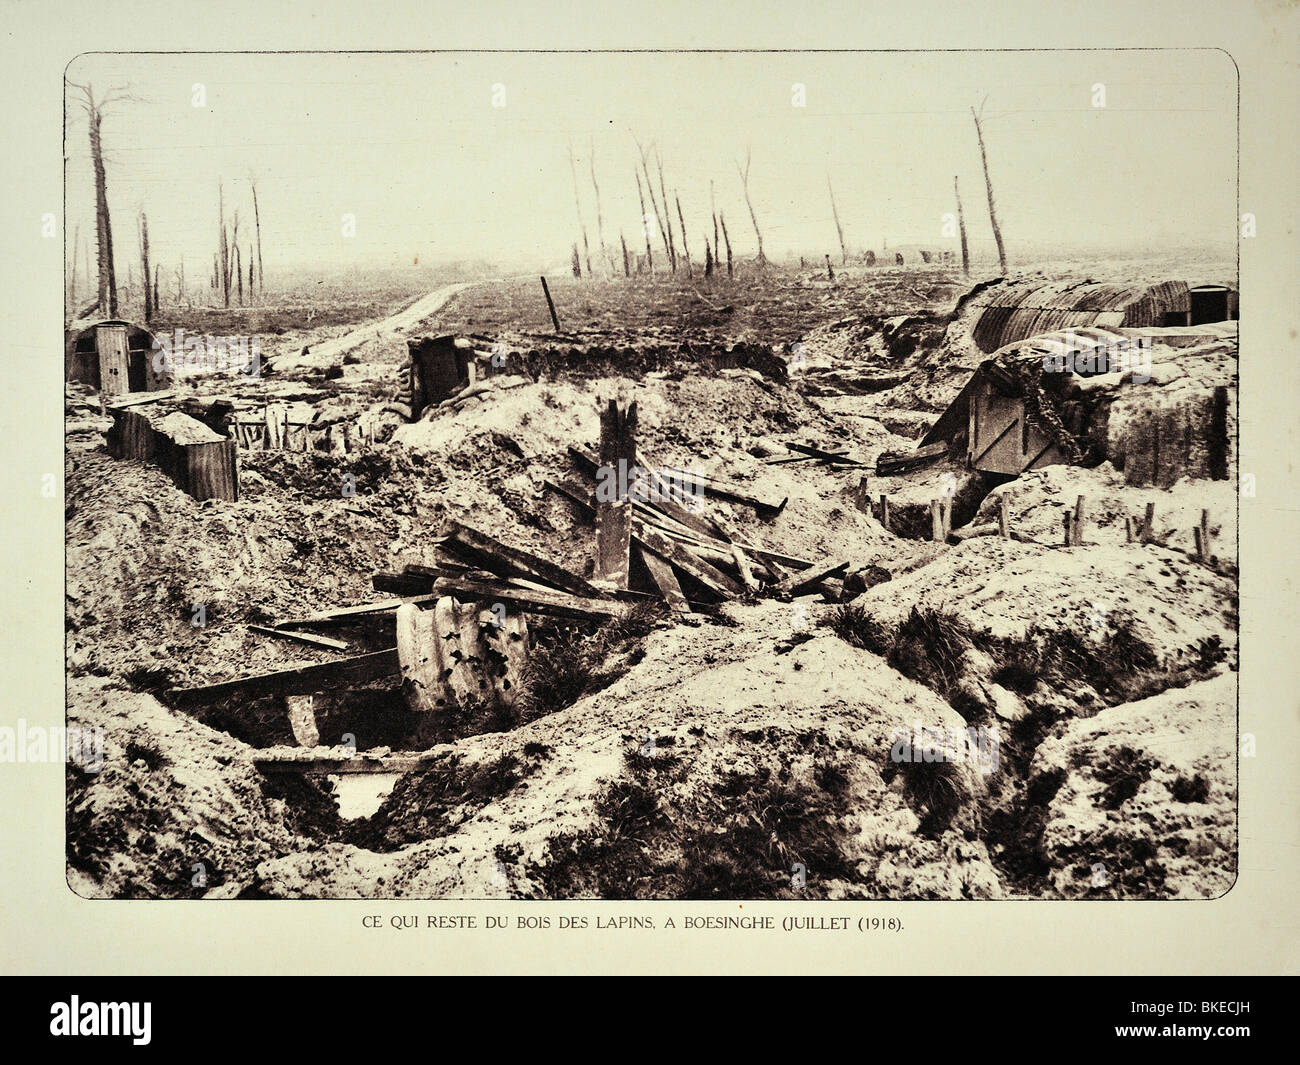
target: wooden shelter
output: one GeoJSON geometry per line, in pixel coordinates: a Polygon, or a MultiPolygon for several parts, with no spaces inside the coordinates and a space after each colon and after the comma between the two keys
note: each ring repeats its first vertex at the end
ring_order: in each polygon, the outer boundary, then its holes
{"type": "Polygon", "coordinates": [[[154,336],[149,330],[124,320],[110,319],[69,330],[65,345],[65,381],[84,383],[96,388],[106,397],[132,392],[156,391],[169,387],[168,374],[156,372],[153,366],[153,357],[156,351],[154,336]]]}

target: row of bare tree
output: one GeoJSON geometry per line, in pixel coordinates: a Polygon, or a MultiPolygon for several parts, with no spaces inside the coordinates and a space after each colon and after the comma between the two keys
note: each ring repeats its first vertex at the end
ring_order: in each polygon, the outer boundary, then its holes
{"type": "MultiPolygon", "coordinates": [[[[126,88],[115,87],[97,99],[92,84],[68,83],[78,94],[78,104],[87,117],[92,164],[94,173],[98,291],[96,301],[81,312],[96,310],[100,315],[113,318],[118,316],[118,292],[101,129],[106,107],[134,98],[126,88]]],[[[245,301],[245,279],[239,247],[239,212],[235,211],[228,231],[225,216],[223,186],[218,182],[219,240],[210,281],[211,290],[220,294],[225,306],[230,307],[232,288],[240,305],[245,301]]],[[[150,322],[161,303],[160,266],[154,262],[151,269],[147,215],[141,210],[137,227],[142,278],[144,321],[150,322]]],[[[248,245],[247,292],[250,301],[264,293],[264,282],[259,204],[255,178],[249,177],[254,217],[255,242],[248,245]]],[[[79,225],[74,231],[69,278],[68,307],[74,317],[80,316],[77,304],[78,261],[81,243],[79,225]]],[[[183,258],[175,273],[177,303],[187,300],[183,258]]],[[[91,274],[88,247],[84,271],[88,282],[91,274]]]]}
{"type": "MultiPolygon", "coordinates": [[[[647,194],[668,265],[668,272],[675,275],[682,264],[688,279],[693,272],[680,196],[674,188],[673,197],[679,230],[675,233],[667,194],[662,156],[654,142],[645,147],[634,137],[641,168],[634,167],[645,245],[644,267],[651,276],[655,276],[653,240],[646,205],[647,194]],[[658,196],[650,168],[652,154],[658,181],[658,196]]],[[[571,269],[574,277],[595,276],[581,198],[576,161],[571,143],[569,155],[581,247],[576,243],[572,246],[571,269]]],[[[984,174],[989,216],[1003,277],[1008,273],[1007,257],[998,220],[981,120],[983,103],[978,111],[971,107],[984,174]]],[[[710,180],[710,202],[713,226],[712,245],[706,231],[704,276],[709,278],[722,263],[718,238],[720,230],[726,247],[727,276],[734,276],[732,251],[724,216],[715,209],[714,183],[710,180]]],[[[600,188],[597,180],[593,142],[589,147],[590,180],[593,186],[601,268],[611,277],[617,274],[616,262],[606,245],[600,188]]],[[[762,234],[750,193],[751,152],[747,147],[744,164],[736,164],[745,201],[757,241],[757,265],[766,265],[762,234]]],[[[963,274],[970,276],[969,246],[957,175],[953,176],[963,274]]],[[[829,172],[827,186],[843,264],[848,264],[847,245],[829,172]]],[[[623,275],[631,278],[634,259],[620,229],[623,275]]]]}

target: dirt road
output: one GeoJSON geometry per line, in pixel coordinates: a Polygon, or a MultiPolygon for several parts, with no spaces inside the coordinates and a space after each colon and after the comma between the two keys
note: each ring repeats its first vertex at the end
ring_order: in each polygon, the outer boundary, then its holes
{"type": "Polygon", "coordinates": [[[346,354],[370,342],[388,340],[407,335],[422,321],[438,312],[453,296],[479,282],[468,282],[444,286],[431,292],[403,310],[380,320],[369,322],[343,335],[308,346],[302,354],[282,356],[275,359],[276,370],[283,372],[297,369],[318,368],[338,364],[346,354]]]}

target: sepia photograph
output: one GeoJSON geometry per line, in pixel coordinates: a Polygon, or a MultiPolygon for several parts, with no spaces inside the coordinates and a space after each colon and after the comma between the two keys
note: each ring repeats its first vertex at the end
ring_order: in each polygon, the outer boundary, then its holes
{"type": "Polygon", "coordinates": [[[1238,880],[1238,763],[1255,751],[1238,718],[1238,511],[1257,489],[1238,461],[1239,247],[1258,223],[1238,195],[1239,69],[1221,48],[746,51],[82,52],[63,72],[64,470],[66,724],[60,737],[21,720],[7,730],[14,751],[65,745],[66,882],[79,897],[104,900],[977,901],[1217,900],[1238,880]]]}

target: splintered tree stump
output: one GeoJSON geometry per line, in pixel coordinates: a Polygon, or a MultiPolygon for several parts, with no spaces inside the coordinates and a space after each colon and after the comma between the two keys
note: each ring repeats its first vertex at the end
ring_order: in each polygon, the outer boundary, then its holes
{"type": "Polygon", "coordinates": [[[166,414],[156,410],[130,408],[113,410],[114,425],[109,432],[109,451],[115,458],[148,461],[158,466],[183,490],[198,500],[215,499],[238,501],[238,463],[236,442],[219,434],[201,422],[181,412],[166,414]]]}
{"type": "Polygon", "coordinates": [[[622,411],[614,399],[600,413],[599,468],[597,472],[596,557],[596,577],[624,590],[628,587],[632,522],[630,491],[636,476],[636,448],[637,406],[635,400],[622,411]]]}

